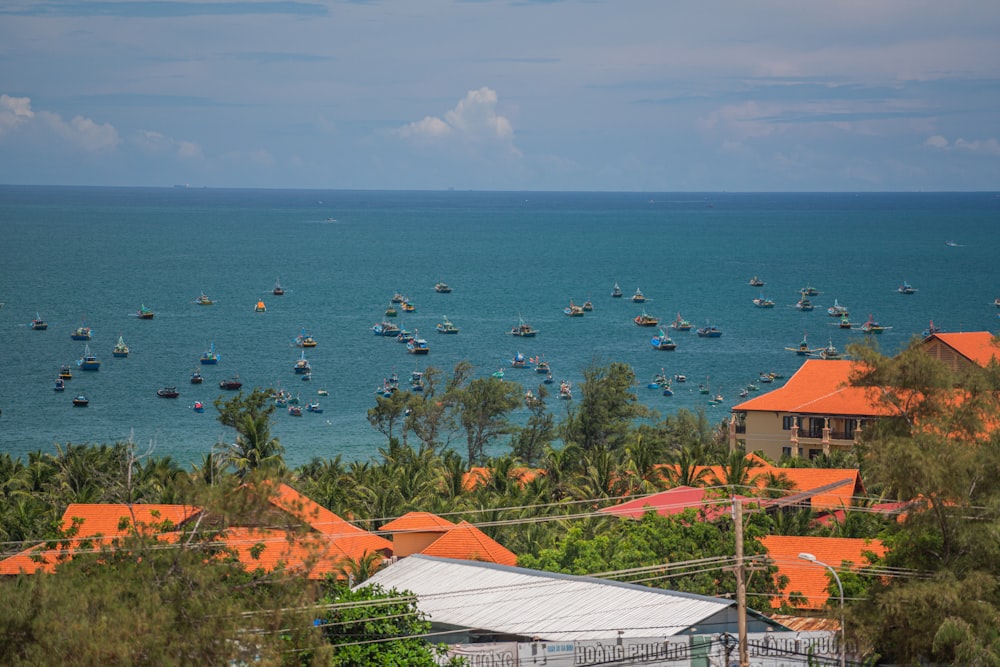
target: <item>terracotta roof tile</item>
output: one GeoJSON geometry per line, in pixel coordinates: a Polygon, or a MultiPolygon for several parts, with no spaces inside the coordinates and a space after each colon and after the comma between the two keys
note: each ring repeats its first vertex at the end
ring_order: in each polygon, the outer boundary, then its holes
{"type": "Polygon", "coordinates": [[[730,500],[708,490],[698,487],[679,486],[672,489],[638,498],[613,506],[597,510],[601,513],[638,519],[651,509],[663,516],[673,516],[691,508],[697,509],[703,520],[711,521],[721,515],[729,512],[731,505],[730,500]]]}
{"type": "Polygon", "coordinates": [[[355,535],[364,533],[368,534],[365,530],[345,520],[336,514],[303,495],[288,485],[282,483],[274,486],[269,499],[272,504],[304,522],[316,531],[331,536],[355,535]]]}
{"type": "Polygon", "coordinates": [[[825,360],[811,359],[805,361],[798,371],[781,387],[734,406],[734,412],[761,411],[830,414],[867,416],[891,414],[875,400],[871,389],[849,386],[849,378],[856,366],[856,362],[847,360],[825,360]]]}
{"type": "Polygon", "coordinates": [[[425,512],[410,512],[383,525],[379,532],[444,532],[456,527],[455,523],[431,513],[425,512]]]}
{"type": "Polygon", "coordinates": [[[937,339],[971,361],[981,366],[985,366],[995,359],[1000,359],[1000,349],[995,342],[993,334],[989,332],[964,332],[960,333],[945,333],[933,334],[924,340],[937,339]]]}
{"type": "MultiPolygon", "coordinates": [[[[849,561],[854,569],[866,566],[868,562],[863,552],[872,552],[881,557],[887,552],[881,541],[850,538],[782,536],[770,535],[760,539],[778,569],[777,577],[786,576],[789,582],[782,592],[785,598],[791,593],[801,593],[806,599],[794,602],[795,606],[812,609],[823,608],[828,598],[828,569],[798,558],[799,553],[811,553],[820,561],[840,571],[844,561],[849,561]]],[[[780,600],[772,599],[772,606],[780,607],[780,600]]]]}
{"type": "Polygon", "coordinates": [[[456,527],[446,533],[420,552],[424,555],[463,560],[474,560],[512,566],[516,564],[517,556],[468,522],[463,521],[456,527]]]}
{"type": "Polygon", "coordinates": [[[20,573],[53,572],[57,563],[73,554],[80,546],[81,540],[93,540],[93,549],[109,543],[115,538],[127,535],[131,530],[133,512],[139,525],[145,527],[154,526],[152,531],[147,529],[143,532],[161,532],[157,528],[164,525],[169,528],[177,527],[201,512],[201,508],[183,505],[134,504],[131,513],[127,504],[70,504],[64,513],[61,525],[63,530],[68,530],[76,524],[76,536],[51,549],[46,549],[44,544],[36,545],[0,562],[0,575],[12,575],[20,573]]]}

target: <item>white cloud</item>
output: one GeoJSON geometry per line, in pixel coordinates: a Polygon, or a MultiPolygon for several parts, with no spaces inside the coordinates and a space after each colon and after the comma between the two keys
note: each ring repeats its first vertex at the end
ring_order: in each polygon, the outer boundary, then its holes
{"type": "Polygon", "coordinates": [[[156,131],[150,130],[143,130],[136,133],[131,142],[141,150],[147,153],[155,155],[172,155],[184,159],[198,159],[204,157],[201,148],[197,143],[185,140],[176,140],[156,131]]]}
{"type": "Polygon", "coordinates": [[[994,156],[1000,156],[1000,141],[994,138],[982,140],[968,140],[961,138],[956,139],[953,143],[948,141],[944,136],[936,135],[928,138],[924,143],[925,146],[947,151],[964,151],[983,155],[994,156]]]}
{"type": "Polygon", "coordinates": [[[90,119],[78,115],[67,121],[58,114],[50,111],[32,111],[30,97],[18,98],[0,94],[0,135],[29,130],[39,132],[48,137],[54,137],[64,143],[89,152],[101,152],[114,150],[122,142],[117,131],[111,124],[100,124],[90,119]]]}
{"type": "Polygon", "coordinates": [[[30,121],[34,115],[30,107],[30,98],[21,98],[11,97],[5,94],[0,96],[0,135],[10,131],[17,126],[30,121]]]}
{"type": "Polygon", "coordinates": [[[428,116],[399,128],[393,132],[404,139],[427,145],[440,145],[445,147],[471,149],[498,149],[515,156],[521,156],[520,151],[513,145],[514,129],[508,118],[497,113],[498,97],[496,91],[484,86],[477,90],[472,90],[441,118],[428,116]]]}

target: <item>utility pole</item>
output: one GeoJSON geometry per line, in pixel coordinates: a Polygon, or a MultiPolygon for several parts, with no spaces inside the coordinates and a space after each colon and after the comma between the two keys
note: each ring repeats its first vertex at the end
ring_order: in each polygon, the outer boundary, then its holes
{"type": "Polygon", "coordinates": [[[743,509],[742,500],[734,497],[733,504],[735,531],[735,550],[736,560],[735,569],[737,581],[736,595],[738,622],[738,641],[739,663],[740,667],[749,667],[747,638],[746,601],[746,579],[743,548],[743,509]]]}

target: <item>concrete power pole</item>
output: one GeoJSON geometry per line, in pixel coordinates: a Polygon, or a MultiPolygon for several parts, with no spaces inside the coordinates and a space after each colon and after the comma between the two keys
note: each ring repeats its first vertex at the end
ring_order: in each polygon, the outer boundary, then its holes
{"type": "Polygon", "coordinates": [[[735,567],[737,582],[736,594],[738,622],[738,641],[739,663],[740,667],[749,667],[747,638],[746,599],[746,578],[743,548],[743,507],[741,499],[733,498],[733,503],[735,530],[735,548],[736,562],[735,567]]]}

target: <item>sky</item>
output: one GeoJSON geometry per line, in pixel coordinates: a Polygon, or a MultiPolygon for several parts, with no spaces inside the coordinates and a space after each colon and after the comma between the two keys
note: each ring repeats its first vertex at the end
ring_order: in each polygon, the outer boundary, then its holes
{"type": "Polygon", "coordinates": [[[0,5],[0,184],[356,189],[623,191],[1000,191],[1000,3],[993,0],[510,0],[186,0],[4,0],[0,5]]]}

